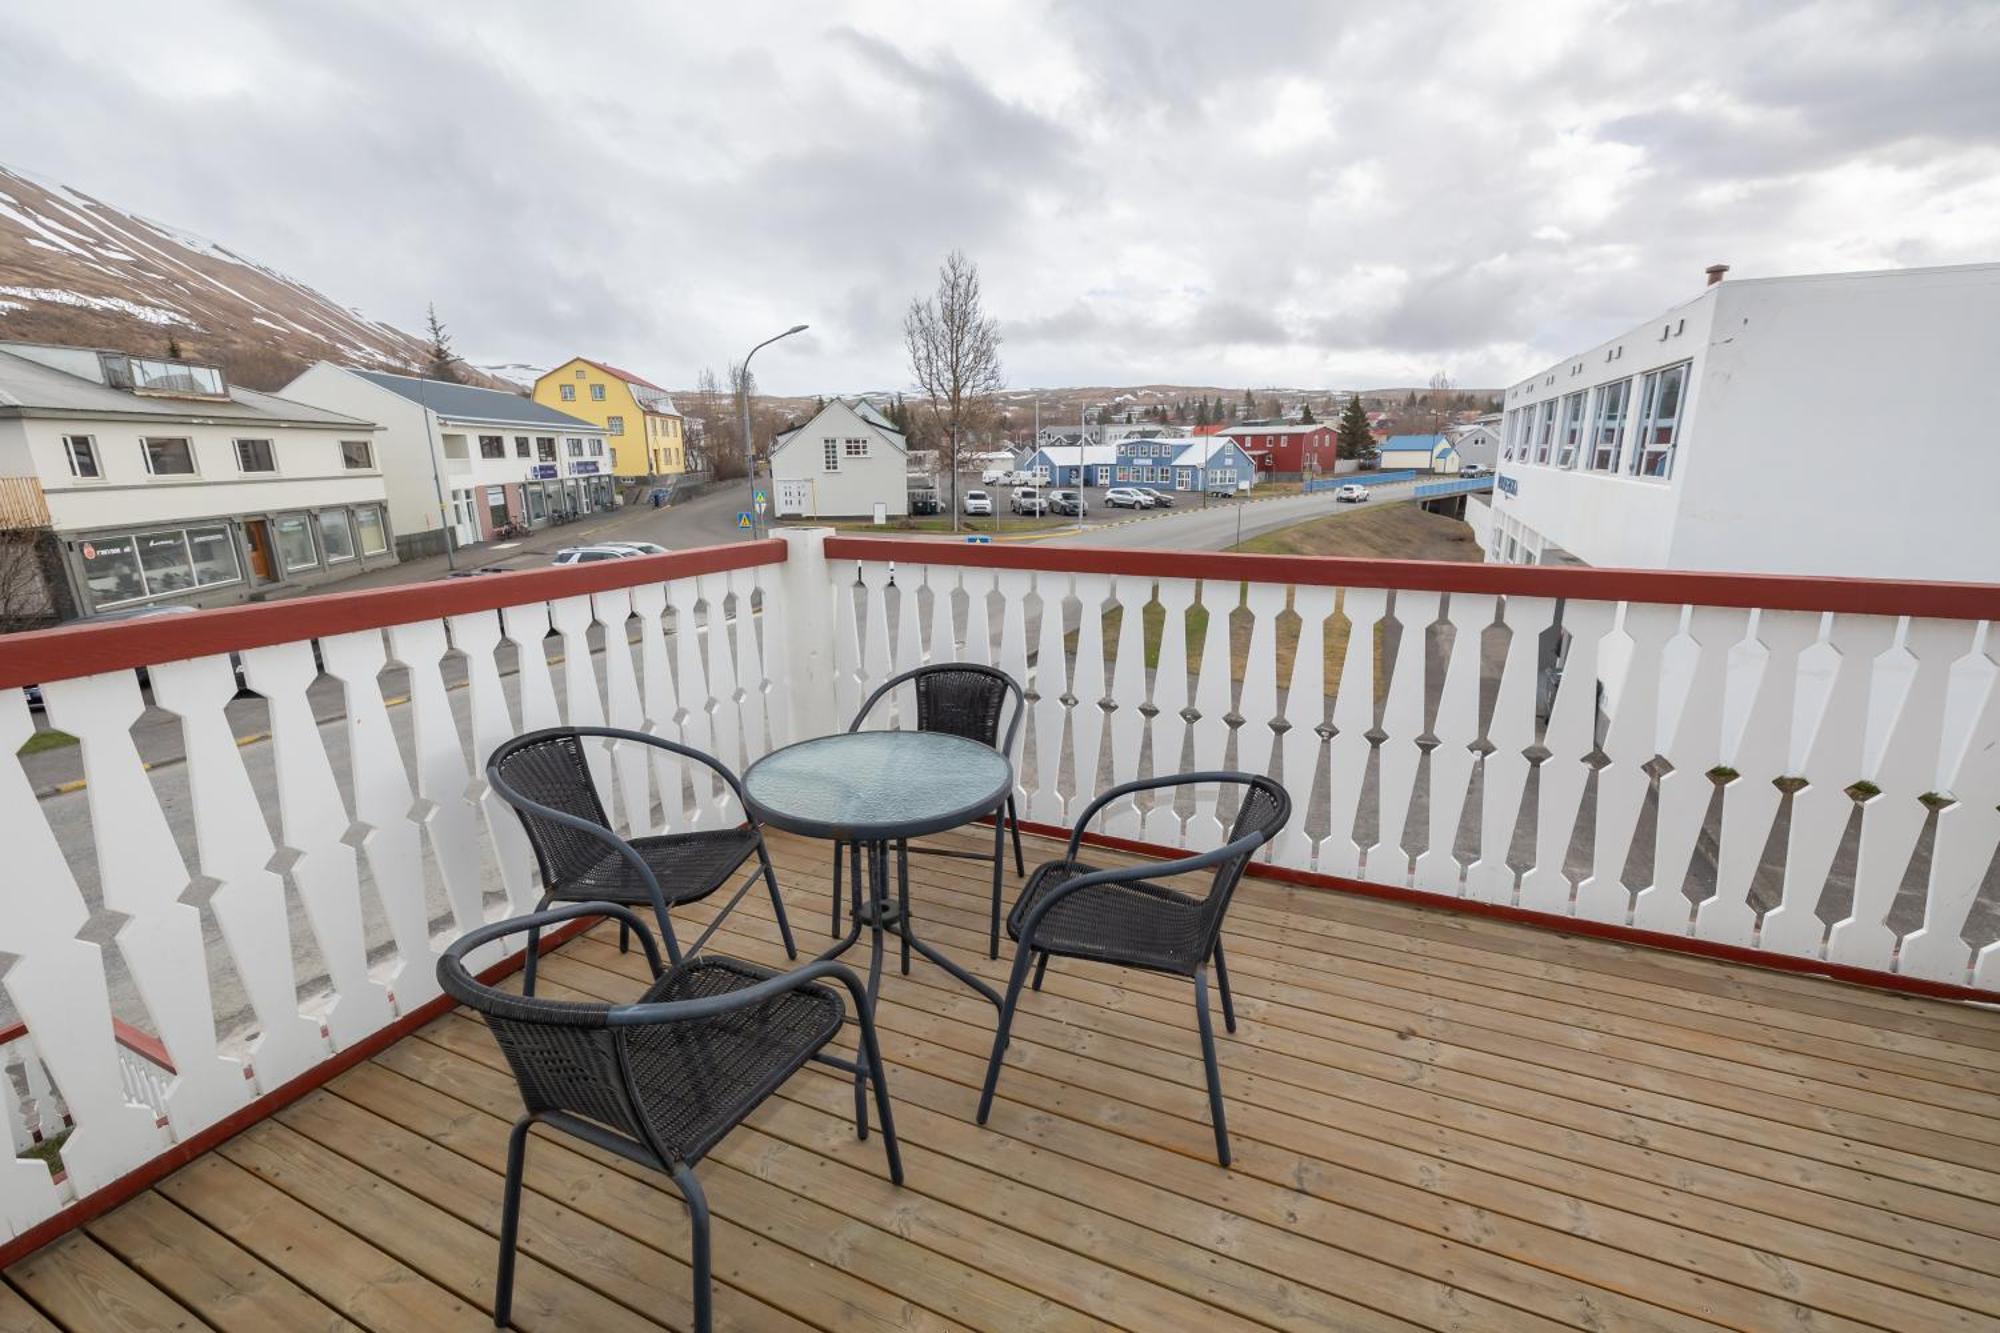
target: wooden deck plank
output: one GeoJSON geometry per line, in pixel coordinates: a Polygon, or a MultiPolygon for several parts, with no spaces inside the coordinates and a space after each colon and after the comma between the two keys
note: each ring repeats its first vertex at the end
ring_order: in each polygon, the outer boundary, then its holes
{"type": "Polygon", "coordinates": [[[360,1325],[384,1333],[413,1328],[487,1330],[492,1327],[489,1314],[446,1290],[391,1254],[379,1249],[272,1185],[218,1154],[207,1154],[161,1183],[158,1191],[360,1325]]]}
{"type": "MultiPolygon", "coordinates": [[[[920,960],[906,979],[890,960],[878,1016],[909,1176],[901,1189],[887,1182],[879,1138],[854,1139],[851,1081],[819,1066],[798,1073],[699,1167],[715,1213],[718,1325],[735,1329],[1279,1329],[1451,1330],[1601,1328],[2000,1329],[2000,1012],[1292,885],[1249,880],[1238,893],[1227,936],[1241,1030],[1220,1042],[1236,1165],[1216,1167],[1188,984],[1172,977],[1062,961],[1022,1004],[991,1125],[970,1122],[992,1036],[993,1008],[920,960]]],[[[505,1134],[520,1105],[512,1074],[477,1016],[455,1011],[11,1270],[0,1281],[0,1331],[134,1327],[488,1328],[505,1134]]],[[[685,1212],[664,1177],[589,1145],[539,1131],[531,1148],[515,1317],[524,1330],[682,1327],[688,1321],[685,1212]]],[[[923,936],[996,985],[1011,962],[983,957],[989,880],[974,863],[913,858],[914,915],[923,936]]],[[[546,960],[543,994],[628,999],[646,980],[642,963],[602,927],[546,960]]],[[[771,844],[803,950],[821,947],[829,887],[825,844],[774,834],[771,844]]],[[[769,902],[751,894],[714,939],[717,950],[782,966],[769,902]]],[[[713,902],[676,910],[686,933],[710,918],[713,902]]],[[[1031,838],[1029,860],[1049,859],[1059,844],[1031,838]]],[[[1100,865],[1143,859],[1092,849],[1100,865]]]]}
{"type": "MultiPolygon", "coordinates": [[[[1566,1095],[1616,1113],[1636,1113],[1655,1121],[1662,1135],[1675,1135],[1693,1157],[1727,1166],[1747,1155],[1774,1159],[1766,1176],[1802,1183],[1991,1238],[2000,1235],[2000,1210],[1978,1195],[1995,1173],[1840,1137],[1766,1117],[1777,1109],[1769,1099],[1753,1100],[1738,1110],[1631,1085],[1657,1083],[1660,1074],[1571,1044],[1548,1048],[1535,1041],[1408,1009],[1389,1009],[1338,996],[1293,992],[1290,1004],[1269,999],[1266,983],[1237,984],[1239,1013],[1258,1020],[1256,1027],[1314,1033],[1337,1027],[1347,1036],[1407,1054],[1421,1054],[1428,1045],[1514,1064],[1513,1079],[1526,1088],[1558,1084],[1566,1095]]],[[[1002,979],[1005,971],[980,959],[984,934],[983,902],[974,913],[959,912],[948,901],[919,902],[918,917],[929,937],[1002,979]]],[[[1141,973],[1115,975],[1107,969],[1059,967],[1051,972],[1048,987],[1062,991],[1073,973],[1082,987],[1115,1004],[1120,993],[1174,995],[1173,1004],[1185,1005],[1185,984],[1141,973]]]]}
{"type": "MultiPolygon", "coordinates": [[[[1390,1201],[1395,1216],[1421,1214],[1427,1201],[1414,1192],[1442,1188],[1487,1213],[1488,1247],[1508,1245],[1508,1225],[1495,1218],[1518,1218],[1546,1229],[1518,1231],[1511,1242],[1517,1257],[1567,1273],[1633,1270],[1626,1294],[1686,1288],[1683,1312],[1700,1313],[1716,1305],[1758,1307],[1757,1295],[1701,1282],[1702,1276],[1730,1277],[1759,1291],[1775,1305],[1751,1312],[1753,1323],[1795,1320],[1808,1327],[1838,1327],[1837,1314],[1812,1322],[1791,1301],[1808,1299],[1870,1319],[1905,1317],[1932,1304],[1904,1293],[1888,1293],[1810,1264],[1769,1265],[1771,1259],[1681,1228],[1643,1221],[1612,1207],[1585,1206],[1554,1191],[1531,1190],[1471,1167],[1461,1167],[1450,1182],[1429,1184],[1415,1154],[1388,1145],[1349,1163],[1376,1175],[1365,1182],[1331,1159],[1318,1125],[1286,1114],[1272,1140],[1281,1150],[1304,1149],[1315,1170],[1333,1176],[1343,1197],[1402,1186],[1413,1193],[1390,1201]],[[1663,1273],[1656,1265],[1671,1262],[1687,1271],[1678,1275],[1663,1273]],[[1562,1231],[1565,1224],[1593,1240],[1581,1242],[1562,1231]]],[[[917,1024],[924,1038],[956,1046],[963,1058],[959,1076],[968,1089],[976,1086],[990,1035],[980,1026],[982,1001],[942,993],[929,1003],[883,1006],[883,1025],[917,1024]],[[935,1005],[957,1006],[966,1017],[958,1033],[930,1012],[935,1005]]],[[[1153,1084],[1105,1074],[1105,1062],[1127,1066],[1132,1046],[1103,1047],[1051,1078],[1122,1097],[1131,1107],[1118,1111],[1118,1123],[1128,1128],[1151,1109],[1174,1106],[1175,1094],[1153,1084]]],[[[1182,1120],[1199,1125],[1207,1111],[1198,1062],[1190,1053],[1165,1058],[1180,1065],[1177,1109],[1182,1120]]],[[[1967,1326],[1964,1311],[1940,1306],[1933,1311],[1940,1327],[1967,1326]]],[[[1049,1092],[1040,1087],[1027,1100],[1039,1108],[1048,1105],[1049,1092]]],[[[1232,1108],[1232,1126],[1241,1138],[1246,1117],[1232,1108]]],[[[1050,1056],[1025,1050],[1030,1068],[1050,1056]]],[[[1438,1223],[1439,1234],[1455,1234],[1449,1218],[1438,1223]]],[[[595,948],[608,960],[622,957],[601,944],[595,948]]],[[[1027,1026],[1018,1026],[1016,1047],[1026,1039],[1027,1026]]],[[[1078,1029],[1052,1024],[1058,1034],[1078,1029]]],[[[1265,1123],[1253,1110],[1251,1123],[1265,1123]]]]}
{"type": "Polygon", "coordinates": [[[358,1327],[282,1274],[268,1266],[155,1191],[148,1191],[89,1225],[89,1234],[107,1249],[217,1329],[258,1333],[268,1329],[348,1331],[358,1327]]]}
{"type": "Polygon", "coordinates": [[[207,1328],[201,1319],[109,1252],[84,1232],[72,1232],[8,1269],[8,1280],[62,1328],[90,1333],[179,1333],[207,1328]]]}

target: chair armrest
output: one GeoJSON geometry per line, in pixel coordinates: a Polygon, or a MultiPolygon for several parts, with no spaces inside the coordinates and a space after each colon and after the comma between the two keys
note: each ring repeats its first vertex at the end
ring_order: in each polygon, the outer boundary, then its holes
{"type": "Polygon", "coordinates": [[[564,904],[523,916],[505,919],[480,926],[458,938],[440,955],[437,969],[441,984],[450,992],[457,974],[472,980],[463,960],[468,954],[490,942],[512,935],[543,928],[582,917],[606,916],[618,919],[637,935],[656,979],[662,971],[661,958],[652,933],[639,915],[625,906],[609,902],[596,901],[564,904]]]}
{"type": "Polygon", "coordinates": [[[748,816],[748,808],[743,789],[738,776],[717,758],[693,747],[649,733],[629,729],[610,727],[582,726],[565,729],[579,736],[591,736],[636,742],[658,749],[662,749],[702,764],[722,778],[743,805],[748,816]]]}
{"type": "Polygon", "coordinates": [[[634,1027],[712,1018],[738,1009],[750,1007],[778,995],[803,988],[827,976],[843,983],[856,1001],[857,1013],[867,1018],[870,1011],[865,989],[856,974],[842,963],[829,959],[819,960],[746,987],[719,995],[687,1000],[658,1001],[613,1006],[606,1016],[610,1027],[634,1027]]]}
{"type": "Polygon", "coordinates": [[[1075,821],[1065,854],[1065,860],[1073,861],[1089,823],[1104,806],[1123,797],[1144,791],[1176,786],[1214,784],[1242,785],[1245,779],[1241,773],[1222,771],[1204,771],[1184,774],[1162,775],[1130,782],[1112,788],[1097,795],[1075,821]]]}
{"type": "MultiPolygon", "coordinates": [[[[1041,896],[1022,921],[1020,939],[1024,948],[1032,944],[1034,928],[1058,901],[1081,890],[1102,885],[1170,877],[1211,867],[1252,850],[1264,840],[1262,832],[1253,832],[1215,849],[1191,856],[1094,871],[1064,882],[1041,896]]],[[[1131,786],[1162,785],[1157,779],[1149,783],[1136,783],[1131,786]]],[[[1071,851],[1076,849],[1072,840],[1071,851]]]]}

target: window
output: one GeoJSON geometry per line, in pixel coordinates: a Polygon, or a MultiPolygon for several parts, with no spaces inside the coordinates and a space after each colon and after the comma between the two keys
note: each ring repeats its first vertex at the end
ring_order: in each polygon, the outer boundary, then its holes
{"type": "Polygon", "coordinates": [[[353,534],[347,511],[340,509],[321,510],[317,515],[322,546],[325,552],[327,563],[332,564],[354,558],[356,553],[353,534]]]}
{"type": "Polygon", "coordinates": [[[579,368],[574,373],[575,380],[583,380],[586,376],[586,370],[579,368]]]}
{"type": "Polygon", "coordinates": [[[239,439],[234,442],[240,471],[246,473],[272,473],[276,471],[272,442],[267,439],[239,439]]]}
{"type": "Polygon", "coordinates": [[[1557,466],[1564,469],[1573,469],[1582,438],[1587,393],[1577,392],[1565,398],[1562,405],[1562,423],[1557,466]]]}
{"type": "Polygon", "coordinates": [[[612,436],[622,436],[624,432],[624,421],[622,415],[612,415],[607,417],[607,429],[612,436]]]}
{"type": "Polygon", "coordinates": [[[839,468],[840,453],[838,442],[833,439],[824,439],[823,444],[823,460],[824,470],[828,472],[837,472],[839,468]]]}
{"type": "Polygon", "coordinates": [[[538,461],[545,462],[553,462],[557,461],[556,441],[554,437],[536,437],[536,448],[538,461]]]}
{"type": "Polygon", "coordinates": [[[530,457],[530,439],[526,436],[515,436],[514,441],[515,457],[524,459],[530,457]]]}
{"type": "Polygon", "coordinates": [[[599,438],[593,438],[589,441],[590,447],[589,452],[592,457],[603,457],[605,453],[605,441],[599,438]]]}
{"type": "Polygon", "coordinates": [[[843,441],[842,455],[847,458],[868,458],[868,443],[866,439],[855,439],[851,438],[843,441]]]}
{"type": "Polygon", "coordinates": [[[1646,374],[1643,378],[1638,439],[1631,462],[1633,475],[1666,479],[1670,474],[1687,378],[1691,363],[1684,362],[1678,365],[1646,374]]]}
{"type": "Polygon", "coordinates": [[[559,395],[561,400],[567,402],[575,402],[575,387],[571,384],[564,384],[559,386],[559,395]]]}
{"type": "Polygon", "coordinates": [[[506,457],[504,437],[497,435],[483,435],[478,438],[481,459],[502,459],[506,457]]]}
{"type": "Polygon", "coordinates": [[[381,554],[388,549],[380,508],[371,506],[354,510],[355,525],[358,531],[360,552],[365,556],[381,554]]]}
{"type": "Polygon", "coordinates": [[[77,547],[83,563],[85,578],[93,604],[98,607],[145,597],[146,591],[138,560],[135,539],[127,535],[86,539],[77,547]]]}
{"type": "Polygon", "coordinates": [[[1616,472],[1621,440],[1624,428],[1630,380],[1620,380],[1600,387],[1597,391],[1597,404],[1591,432],[1591,441],[1588,466],[1592,471],[1616,472]]]}
{"type": "Polygon", "coordinates": [[[1548,464],[1551,460],[1551,453],[1558,403],[1552,397],[1540,404],[1537,417],[1536,442],[1534,461],[1539,464],[1548,464]]]}
{"type": "Polygon", "coordinates": [[[228,526],[188,528],[186,535],[192,559],[192,565],[197,585],[203,587],[237,581],[241,576],[234,539],[228,526]]]}
{"type": "Polygon", "coordinates": [[[147,471],[155,476],[195,475],[196,471],[190,439],[182,438],[148,438],[141,441],[147,471]]]}
{"type": "Polygon", "coordinates": [[[352,470],[373,468],[372,441],[341,441],[343,467],[352,470]]]}
{"type": "Polygon", "coordinates": [[[69,468],[73,476],[86,479],[101,479],[102,474],[95,448],[94,437],[87,435],[68,435],[63,437],[69,468]]]}
{"type": "Polygon", "coordinates": [[[162,594],[192,589],[196,584],[184,530],[140,534],[136,539],[139,560],[149,594],[162,594]]]}
{"type": "Polygon", "coordinates": [[[272,524],[276,545],[286,572],[316,567],[319,562],[310,526],[304,514],[291,514],[278,517],[272,524]]]}
{"type": "Polygon", "coordinates": [[[591,400],[597,402],[604,402],[606,397],[605,386],[601,384],[593,384],[589,386],[591,400]]]}
{"type": "Polygon", "coordinates": [[[581,437],[568,437],[566,441],[568,455],[573,458],[579,458],[584,456],[584,445],[581,437]]]}

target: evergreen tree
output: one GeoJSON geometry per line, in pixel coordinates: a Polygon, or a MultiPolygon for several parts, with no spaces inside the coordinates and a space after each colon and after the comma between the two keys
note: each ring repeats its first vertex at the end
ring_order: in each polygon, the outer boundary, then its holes
{"type": "Polygon", "coordinates": [[[1256,403],[1252,391],[1247,387],[1244,392],[1242,407],[1242,416],[1247,419],[1256,416],[1256,403]]]}
{"type": "Polygon", "coordinates": [[[1317,419],[1314,414],[1310,402],[1302,403],[1300,420],[1302,424],[1317,424],[1317,419]]]}
{"type": "Polygon", "coordinates": [[[424,374],[432,379],[453,383],[463,382],[458,359],[452,347],[447,327],[439,320],[434,304],[427,306],[427,330],[429,341],[425,351],[424,374]]]}
{"type": "Polygon", "coordinates": [[[1361,459],[1374,447],[1366,411],[1358,394],[1349,397],[1339,417],[1336,437],[1337,457],[1341,459],[1361,459]]]}

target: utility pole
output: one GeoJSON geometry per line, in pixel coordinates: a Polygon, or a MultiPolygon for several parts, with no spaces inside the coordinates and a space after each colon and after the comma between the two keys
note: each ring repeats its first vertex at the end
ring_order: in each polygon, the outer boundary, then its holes
{"type": "Polygon", "coordinates": [[[738,386],[740,401],[740,418],[750,495],[751,532],[753,541],[762,536],[762,515],[758,513],[756,502],[757,490],[756,462],[749,405],[750,361],[757,351],[778,340],[806,330],[808,325],[801,323],[754,346],[742,361],[738,386]]]}

